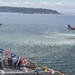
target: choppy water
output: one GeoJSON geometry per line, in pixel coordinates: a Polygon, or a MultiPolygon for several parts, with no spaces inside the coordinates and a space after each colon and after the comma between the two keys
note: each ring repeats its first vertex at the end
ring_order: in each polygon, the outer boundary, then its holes
{"type": "MultiPolygon", "coordinates": [[[[55,70],[60,70],[64,72],[69,74],[70,75],[74,75],[75,71],[75,31],[71,31],[67,29],[67,25],[70,24],[74,27],[75,25],[75,15],[52,15],[30,14],[26,14],[4,13],[0,13],[0,23],[4,24],[1,26],[0,27],[0,48],[5,49],[3,50],[8,50],[10,54],[12,52],[17,54],[28,59],[30,59],[41,64],[41,66],[44,65],[55,70]]],[[[1,53],[0,55],[2,56],[2,54],[1,53]]]]}

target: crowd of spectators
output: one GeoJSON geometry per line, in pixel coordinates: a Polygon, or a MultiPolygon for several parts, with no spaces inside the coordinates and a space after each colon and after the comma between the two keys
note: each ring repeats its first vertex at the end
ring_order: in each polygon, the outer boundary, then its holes
{"type": "Polygon", "coordinates": [[[0,69],[3,69],[4,67],[7,68],[17,69],[21,69],[22,60],[19,60],[18,62],[18,58],[14,57],[16,58],[12,58],[6,57],[3,59],[0,58],[0,69]]]}

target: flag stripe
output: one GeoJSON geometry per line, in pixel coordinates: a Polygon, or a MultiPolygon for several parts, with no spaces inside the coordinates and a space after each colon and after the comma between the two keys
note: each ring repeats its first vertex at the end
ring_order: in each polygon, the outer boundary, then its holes
{"type": "Polygon", "coordinates": [[[5,51],[2,49],[0,49],[0,53],[3,53],[5,51]]]}

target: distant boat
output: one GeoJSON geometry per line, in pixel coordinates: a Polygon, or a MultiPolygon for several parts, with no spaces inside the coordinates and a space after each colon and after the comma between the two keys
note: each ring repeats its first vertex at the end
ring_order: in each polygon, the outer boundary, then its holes
{"type": "Polygon", "coordinates": [[[1,22],[0,25],[1,26],[2,26],[1,22]]]}

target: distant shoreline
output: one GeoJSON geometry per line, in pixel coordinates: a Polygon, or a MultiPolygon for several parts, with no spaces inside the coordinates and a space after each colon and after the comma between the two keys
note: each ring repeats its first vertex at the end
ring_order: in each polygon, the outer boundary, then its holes
{"type": "Polygon", "coordinates": [[[43,8],[45,9],[41,8],[31,8],[19,7],[14,7],[4,6],[0,6],[0,12],[6,12],[17,13],[30,14],[60,14],[58,11],[50,9],[47,9],[43,8]]]}

